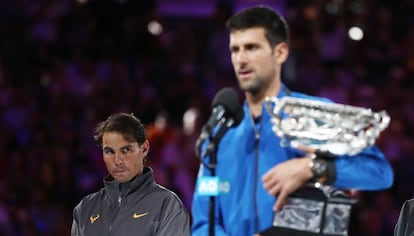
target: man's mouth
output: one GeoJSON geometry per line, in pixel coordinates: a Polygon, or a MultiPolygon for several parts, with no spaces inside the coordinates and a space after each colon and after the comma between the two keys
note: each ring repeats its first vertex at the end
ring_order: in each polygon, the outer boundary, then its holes
{"type": "Polygon", "coordinates": [[[121,174],[127,171],[124,169],[116,169],[115,171],[114,169],[114,174],[121,174]]]}
{"type": "Polygon", "coordinates": [[[239,78],[243,79],[244,78],[251,76],[252,72],[251,70],[242,70],[244,71],[240,71],[238,72],[239,78]]]}

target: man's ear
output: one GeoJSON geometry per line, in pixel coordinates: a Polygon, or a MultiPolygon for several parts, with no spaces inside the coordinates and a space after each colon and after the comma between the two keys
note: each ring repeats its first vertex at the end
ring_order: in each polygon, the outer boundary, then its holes
{"type": "Polygon", "coordinates": [[[144,140],[146,141],[141,145],[141,152],[146,156],[148,154],[150,146],[150,144],[148,140],[144,140]]]}
{"type": "Polygon", "coordinates": [[[276,45],[275,45],[274,49],[275,59],[277,64],[281,64],[285,62],[287,60],[289,53],[289,48],[287,43],[286,42],[282,42],[276,45]]]}

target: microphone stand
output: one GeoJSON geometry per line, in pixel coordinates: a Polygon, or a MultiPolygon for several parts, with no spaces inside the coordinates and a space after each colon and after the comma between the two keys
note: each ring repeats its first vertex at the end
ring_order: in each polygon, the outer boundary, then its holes
{"type": "MultiPolygon", "coordinates": [[[[207,147],[206,152],[204,152],[203,158],[208,154],[209,158],[210,157],[208,166],[210,170],[211,174],[212,177],[216,176],[217,156],[217,146],[220,140],[227,130],[234,124],[234,120],[232,119],[226,119],[221,126],[214,137],[210,137],[210,141],[207,147]]],[[[215,234],[215,209],[216,197],[214,196],[210,196],[209,199],[209,236],[214,236],[215,234]]]]}
{"type": "MultiPolygon", "coordinates": [[[[216,176],[217,155],[217,146],[216,142],[211,141],[213,142],[210,142],[207,148],[207,153],[211,154],[210,155],[209,167],[211,174],[212,177],[216,176]]],[[[209,236],[214,236],[215,234],[215,203],[216,197],[214,196],[209,196],[209,214],[208,212],[209,220],[209,236]]]]}

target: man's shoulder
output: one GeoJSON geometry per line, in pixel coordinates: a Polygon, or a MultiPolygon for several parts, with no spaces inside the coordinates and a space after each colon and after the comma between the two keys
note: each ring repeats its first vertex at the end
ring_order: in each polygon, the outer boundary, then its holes
{"type": "Polygon", "coordinates": [[[414,198],[411,199],[408,200],[407,199],[405,203],[406,207],[413,209],[411,208],[414,208],[414,198]]]}
{"type": "Polygon", "coordinates": [[[90,202],[96,201],[96,199],[99,199],[103,197],[104,195],[104,190],[103,188],[99,190],[100,191],[94,192],[84,196],[81,200],[80,203],[84,204],[90,202]]]}
{"type": "Polygon", "coordinates": [[[155,186],[152,191],[151,190],[147,196],[146,195],[145,201],[155,202],[159,203],[160,202],[166,203],[174,205],[181,207],[183,207],[183,204],[181,199],[178,195],[178,194],[171,190],[159,184],[155,184],[155,186]]]}
{"type": "Polygon", "coordinates": [[[155,193],[166,198],[177,198],[179,199],[178,195],[173,191],[159,184],[156,184],[155,189],[155,193]]]}
{"type": "Polygon", "coordinates": [[[101,200],[98,199],[102,199],[104,195],[104,190],[102,189],[98,191],[84,196],[75,207],[75,211],[84,211],[85,209],[89,209],[95,205],[101,200]]]}

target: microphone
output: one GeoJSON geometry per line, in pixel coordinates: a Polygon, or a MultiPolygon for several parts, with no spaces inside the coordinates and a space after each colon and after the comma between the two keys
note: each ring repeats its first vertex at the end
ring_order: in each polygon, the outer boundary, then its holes
{"type": "Polygon", "coordinates": [[[220,90],[215,96],[212,103],[212,113],[207,122],[202,128],[201,133],[196,143],[196,151],[197,157],[199,154],[199,150],[203,142],[208,138],[213,139],[214,137],[214,141],[218,141],[224,134],[229,128],[237,126],[241,121],[244,115],[243,108],[239,103],[239,99],[237,94],[235,90],[231,88],[227,87],[220,90]],[[213,138],[213,133],[215,129],[219,124],[221,127],[213,138]]]}

